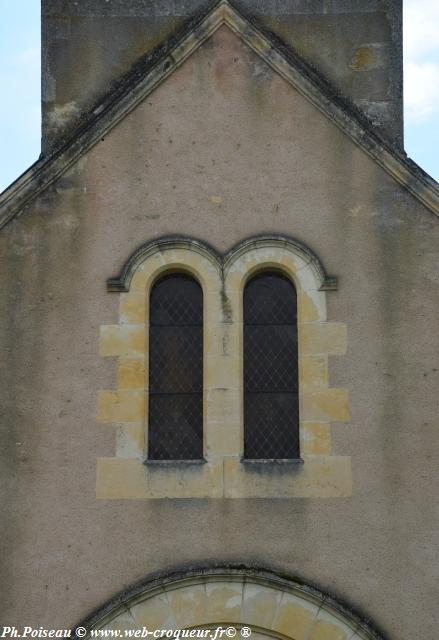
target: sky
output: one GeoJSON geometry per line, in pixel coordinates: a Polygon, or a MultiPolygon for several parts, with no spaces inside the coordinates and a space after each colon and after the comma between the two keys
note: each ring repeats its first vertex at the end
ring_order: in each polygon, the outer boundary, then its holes
{"type": "MultiPolygon", "coordinates": [[[[0,0],[0,84],[2,91],[0,102],[0,193],[38,158],[40,151],[40,0],[20,0],[16,2],[0,0]]],[[[439,182],[439,0],[404,0],[404,83],[405,105],[405,148],[409,156],[439,182]]]]}

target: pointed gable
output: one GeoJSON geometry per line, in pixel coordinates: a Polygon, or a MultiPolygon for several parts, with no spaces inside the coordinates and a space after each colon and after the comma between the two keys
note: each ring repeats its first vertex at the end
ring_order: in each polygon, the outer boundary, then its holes
{"type": "Polygon", "coordinates": [[[221,27],[227,27],[258,55],[273,70],[294,88],[398,182],[402,185],[430,210],[439,215],[439,189],[437,184],[416,165],[398,152],[389,141],[378,135],[366,117],[351,104],[340,98],[328,83],[291,51],[264,33],[248,20],[227,0],[221,0],[213,9],[193,22],[189,30],[172,46],[163,47],[167,52],[157,60],[153,59],[142,63],[130,74],[85,117],[82,124],[48,157],[44,157],[36,163],[3,193],[0,199],[0,227],[5,224],[39,193],[50,185],[123,119],[182,64],[221,27]]]}

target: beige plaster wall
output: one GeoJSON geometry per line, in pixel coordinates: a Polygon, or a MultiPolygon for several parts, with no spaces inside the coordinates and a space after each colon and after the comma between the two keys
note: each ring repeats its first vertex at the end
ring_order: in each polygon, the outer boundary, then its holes
{"type": "Polygon", "coordinates": [[[437,219],[396,184],[357,147],[233,36],[224,27],[81,161],[0,233],[0,312],[2,351],[0,482],[3,509],[0,548],[2,581],[1,618],[7,624],[69,626],[120,590],[150,572],[209,562],[242,562],[290,572],[355,605],[396,640],[435,639],[437,626],[438,476],[439,435],[437,430],[438,336],[437,219]],[[351,421],[333,426],[333,454],[352,458],[353,494],[349,499],[271,499],[102,500],[95,497],[96,458],[115,456],[115,427],[95,422],[98,390],[117,388],[116,360],[99,357],[99,326],[118,323],[118,295],[107,293],[105,285],[139,244],[170,233],[198,237],[223,252],[243,238],[264,233],[288,234],[308,245],[339,280],[339,291],[328,293],[328,321],[348,324],[348,355],[330,357],[330,386],[349,389],[351,421]]]}

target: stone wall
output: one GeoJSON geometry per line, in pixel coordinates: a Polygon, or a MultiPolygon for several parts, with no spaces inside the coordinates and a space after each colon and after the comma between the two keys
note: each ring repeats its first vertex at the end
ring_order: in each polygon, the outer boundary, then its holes
{"type": "Polygon", "coordinates": [[[437,219],[321,113],[269,67],[226,27],[222,28],[58,180],[0,231],[0,282],[2,446],[0,450],[0,486],[3,509],[0,548],[2,582],[1,617],[7,625],[69,627],[129,585],[155,572],[165,573],[177,567],[219,563],[266,567],[295,576],[351,604],[392,638],[435,640],[437,633],[438,474],[439,438],[437,428],[438,333],[437,219]],[[348,389],[350,420],[331,423],[332,455],[351,459],[352,495],[342,497],[149,499],[145,496],[98,497],[96,491],[98,458],[117,458],[117,426],[97,420],[97,401],[100,391],[118,389],[116,356],[99,354],[100,327],[119,324],[120,294],[107,291],[106,280],[116,275],[138,246],[173,234],[199,239],[221,255],[246,238],[274,234],[293,237],[318,256],[328,273],[338,278],[338,291],[327,292],[327,322],[346,326],[346,355],[329,354],[329,388],[348,389]]]}
{"type": "MultiPolygon", "coordinates": [[[[43,152],[50,148],[55,138],[77,123],[81,113],[88,109],[125,73],[142,57],[185,27],[190,19],[213,4],[204,0],[90,0],[42,0],[43,91],[43,152]]],[[[403,145],[402,66],[402,0],[239,0],[235,5],[297,51],[301,57],[329,80],[340,94],[347,97],[366,113],[375,125],[397,145],[403,145]]]]}

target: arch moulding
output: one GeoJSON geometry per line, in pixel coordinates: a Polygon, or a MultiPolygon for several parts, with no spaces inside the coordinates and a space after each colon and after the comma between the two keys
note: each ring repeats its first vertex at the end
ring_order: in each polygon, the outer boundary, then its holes
{"type": "MultiPolygon", "coordinates": [[[[163,637],[177,638],[176,630],[204,630],[208,639],[207,630],[221,626],[224,630],[228,627],[236,628],[236,638],[242,638],[240,630],[244,627],[251,629],[251,640],[263,640],[269,638],[296,640],[384,640],[383,636],[367,621],[330,596],[302,582],[264,570],[245,568],[224,567],[195,570],[154,579],[139,585],[117,597],[80,624],[88,630],[137,630],[162,631],[168,634],[163,637]]],[[[191,637],[184,633],[181,637],[191,637]]]]}

